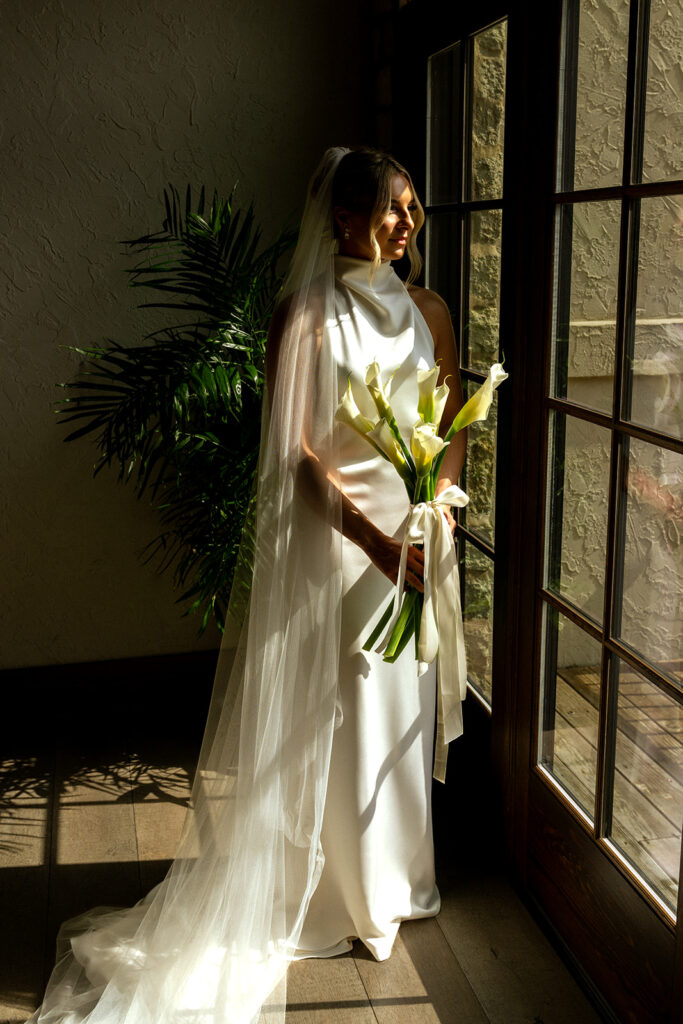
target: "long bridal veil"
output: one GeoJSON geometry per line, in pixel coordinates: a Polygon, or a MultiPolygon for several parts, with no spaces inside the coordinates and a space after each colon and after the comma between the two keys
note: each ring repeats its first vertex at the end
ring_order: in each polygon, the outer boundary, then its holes
{"type": "Polygon", "coordinates": [[[332,179],[345,149],[328,150],[311,184],[295,256],[285,287],[286,311],[273,394],[264,398],[256,505],[254,566],[250,599],[230,676],[219,667],[191,799],[176,857],[165,879],[133,908],[97,908],[67,922],[60,931],[57,962],[41,1005],[29,1024],[281,1024],[284,1018],[286,971],[324,862],[320,837],[337,703],[341,585],[341,504],[334,482],[337,373],[322,341],[334,297],[332,179]]]}

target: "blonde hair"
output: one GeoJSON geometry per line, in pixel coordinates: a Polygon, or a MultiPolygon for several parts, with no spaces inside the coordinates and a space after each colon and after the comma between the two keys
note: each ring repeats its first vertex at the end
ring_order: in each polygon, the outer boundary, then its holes
{"type": "Polygon", "coordinates": [[[425,214],[408,171],[394,157],[370,147],[361,147],[351,150],[342,158],[335,174],[332,199],[333,205],[355,212],[369,212],[370,240],[374,255],[370,273],[370,281],[381,262],[381,251],[375,235],[391,207],[393,178],[398,174],[404,177],[409,185],[416,208],[413,218],[414,228],[410,234],[406,248],[411,267],[405,284],[411,284],[420,274],[423,262],[416,244],[416,237],[425,220],[425,214]]]}

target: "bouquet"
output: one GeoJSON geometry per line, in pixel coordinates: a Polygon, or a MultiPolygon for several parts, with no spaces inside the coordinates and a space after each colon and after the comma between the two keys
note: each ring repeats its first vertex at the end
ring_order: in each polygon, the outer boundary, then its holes
{"type": "Polygon", "coordinates": [[[493,392],[508,376],[499,362],[492,365],[483,384],[461,408],[443,438],[438,433],[450,388],[445,381],[437,388],[438,364],[427,370],[417,369],[418,400],[416,420],[408,442],[401,434],[391,407],[391,381],[382,382],[377,361],[367,366],[365,382],[379,417],[375,423],[361,413],[354,398],[349,377],[346,391],[336,411],[336,419],[354,429],[384,458],[393,464],[404,483],[411,501],[411,510],[404,536],[396,592],[362,649],[370,650],[387,626],[385,637],[377,649],[387,662],[394,662],[411,639],[415,637],[415,655],[419,663],[419,675],[435,659],[440,645],[449,648],[460,661],[464,658],[457,563],[453,540],[442,510],[446,507],[466,505],[470,498],[458,487],[452,484],[436,496],[435,489],[441,465],[450,441],[457,432],[475,421],[486,419],[493,399],[493,392]],[[404,590],[408,546],[422,543],[424,552],[424,594],[409,586],[404,590]]]}

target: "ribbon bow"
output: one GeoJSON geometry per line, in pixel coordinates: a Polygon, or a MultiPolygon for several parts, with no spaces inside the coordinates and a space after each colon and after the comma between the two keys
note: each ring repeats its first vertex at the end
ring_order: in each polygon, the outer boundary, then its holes
{"type": "Polygon", "coordinates": [[[396,607],[384,638],[376,650],[379,654],[385,649],[399,615],[405,580],[408,547],[422,542],[424,553],[424,594],[418,646],[418,676],[422,676],[438,654],[437,675],[437,730],[434,777],[444,783],[449,742],[463,733],[462,702],[466,695],[467,675],[460,593],[460,582],[455,546],[442,508],[451,506],[464,507],[470,499],[457,485],[450,485],[432,500],[412,505],[405,529],[396,588],[396,607]]]}

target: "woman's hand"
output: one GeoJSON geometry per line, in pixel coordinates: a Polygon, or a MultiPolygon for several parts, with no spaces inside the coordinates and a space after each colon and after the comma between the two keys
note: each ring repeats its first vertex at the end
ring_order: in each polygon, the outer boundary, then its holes
{"type": "MultiPolygon", "coordinates": [[[[402,547],[402,542],[377,531],[370,544],[366,547],[366,551],[372,563],[395,585],[397,581],[402,547]]],[[[424,592],[424,555],[422,551],[411,544],[408,548],[405,579],[407,584],[420,592],[424,592]]]]}
{"type": "Polygon", "coordinates": [[[447,521],[451,534],[453,534],[456,528],[456,522],[451,512],[450,508],[443,507],[442,511],[447,521]]]}
{"type": "MultiPolygon", "coordinates": [[[[454,482],[447,476],[443,474],[436,483],[435,494],[436,497],[454,482]]],[[[456,522],[449,507],[442,507],[441,511],[447,520],[450,532],[453,535],[456,528],[456,522]]]]}

